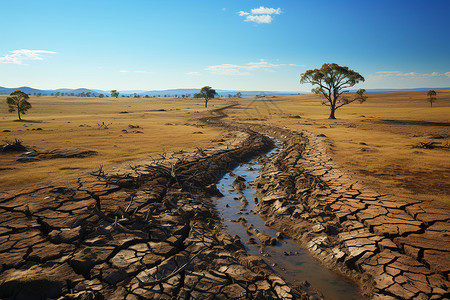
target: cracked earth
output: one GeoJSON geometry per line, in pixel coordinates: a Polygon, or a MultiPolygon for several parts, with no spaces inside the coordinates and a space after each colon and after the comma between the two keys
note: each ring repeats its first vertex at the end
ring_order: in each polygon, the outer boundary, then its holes
{"type": "Polygon", "coordinates": [[[261,197],[259,204],[259,213],[265,217],[270,225],[299,242],[328,267],[339,271],[344,275],[359,281],[363,293],[373,299],[449,299],[450,245],[450,214],[448,209],[430,203],[381,194],[361,184],[357,180],[340,169],[327,154],[326,139],[305,131],[297,132],[286,129],[255,126],[256,130],[263,131],[282,140],[285,145],[281,153],[266,163],[258,182],[258,186],[261,197]]]}
{"type": "Polygon", "coordinates": [[[380,194],[361,184],[336,166],[327,154],[325,139],[306,132],[299,132],[268,126],[253,125],[251,131],[237,125],[241,132],[231,131],[214,147],[191,153],[174,153],[169,157],[108,170],[100,169],[73,182],[58,181],[46,186],[35,185],[0,192],[0,299],[273,299],[310,299],[311,295],[300,287],[290,286],[267,265],[261,257],[247,255],[238,237],[231,237],[225,230],[209,197],[220,194],[215,185],[222,176],[238,164],[265,152],[272,147],[272,140],[256,132],[266,133],[281,140],[284,146],[282,151],[271,159],[266,159],[264,168],[256,184],[260,197],[257,209],[269,225],[295,240],[326,266],[358,282],[364,295],[373,299],[448,299],[450,264],[449,210],[423,202],[380,194]]]}
{"type": "Polygon", "coordinates": [[[218,193],[214,183],[228,170],[253,156],[267,151],[272,145],[271,140],[257,133],[230,133],[213,149],[200,150],[195,153],[175,153],[170,157],[135,166],[123,167],[107,172],[101,169],[72,183],[56,183],[51,186],[32,186],[1,192],[0,201],[0,299],[214,299],[250,298],[257,299],[276,299],[307,298],[307,293],[299,289],[291,288],[258,257],[247,255],[237,237],[231,237],[222,227],[209,197],[218,193]],[[223,146],[228,137],[227,148],[223,146]]]}

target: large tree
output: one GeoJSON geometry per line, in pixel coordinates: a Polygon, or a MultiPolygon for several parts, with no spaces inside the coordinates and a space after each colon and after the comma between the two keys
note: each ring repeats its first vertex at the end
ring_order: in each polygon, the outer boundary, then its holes
{"type": "Polygon", "coordinates": [[[368,98],[364,94],[366,90],[362,89],[358,90],[354,97],[350,97],[342,94],[348,92],[344,89],[351,87],[360,82],[365,80],[363,76],[347,67],[340,66],[334,63],[329,64],[323,64],[321,68],[319,69],[308,70],[301,74],[300,84],[309,83],[316,87],[312,89],[312,92],[316,94],[322,94],[326,99],[321,103],[330,107],[330,114],[329,119],[335,119],[335,111],[341,107],[356,101],[363,102],[368,98]]]}
{"type": "Polygon", "coordinates": [[[120,93],[116,91],[118,90],[111,90],[110,94],[111,92],[111,97],[118,98],[119,94],[120,93]]]}
{"type": "Polygon", "coordinates": [[[9,112],[13,112],[17,110],[19,120],[23,120],[21,118],[21,114],[25,114],[32,106],[28,101],[29,97],[29,95],[20,90],[15,90],[17,91],[12,92],[9,97],[6,98],[6,102],[9,108],[9,112]]]}
{"type": "Polygon", "coordinates": [[[436,91],[432,90],[429,90],[427,93],[428,99],[427,99],[430,103],[430,107],[432,107],[433,102],[437,101],[436,100],[436,93],[437,95],[436,91]]]}
{"type": "Polygon", "coordinates": [[[215,95],[217,95],[216,91],[209,86],[203,86],[198,94],[202,96],[205,100],[205,106],[207,109],[208,101],[211,99],[215,97],[215,95]]]}

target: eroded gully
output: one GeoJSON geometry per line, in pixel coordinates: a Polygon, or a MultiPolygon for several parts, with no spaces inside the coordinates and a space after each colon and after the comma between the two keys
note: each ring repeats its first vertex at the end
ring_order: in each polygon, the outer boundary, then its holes
{"type": "MultiPolygon", "coordinates": [[[[295,285],[301,284],[305,286],[304,281],[308,282],[328,299],[361,299],[358,288],[324,267],[310,256],[307,251],[300,247],[293,241],[285,237],[277,236],[278,232],[265,225],[265,221],[257,214],[256,209],[257,196],[253,183],[258,176],[262,166],[256,158],[247,163],[242,164],[224,176],[217,185],[218,188],[224,196],[214,198],[217,208],[224,220],[224,224],[230,235],[239,237],[247,252],[261,257],[280,275],[288,282],[295,285]]],[[[277,154],[281,149],[281,143],[276,141],[276,147],[265,155],[270,157],[277,154]]]]}

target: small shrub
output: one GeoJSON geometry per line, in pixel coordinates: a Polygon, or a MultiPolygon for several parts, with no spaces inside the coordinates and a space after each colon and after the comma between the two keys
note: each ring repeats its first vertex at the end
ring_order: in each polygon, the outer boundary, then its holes
{"type": "Polygon", "coordinates": [[[6,144],[0,146],[1,153],[2,152],[22,152],[27,151],[27,148],[23,145],[21,140],[17,139],[13,140],[15,141],[9,141],[5,140],[6,144]]]}

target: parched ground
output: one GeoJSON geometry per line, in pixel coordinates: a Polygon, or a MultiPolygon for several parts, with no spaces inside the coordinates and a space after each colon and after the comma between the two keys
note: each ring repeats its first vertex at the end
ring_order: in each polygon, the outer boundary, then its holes
{"type": "MultiPolygon", "coordinates": [[[[154,160],[143,153],[132,157],[141,161],[114,168],[100,168],[92,175],[78,175],[66,180],[58,179],[32,185],[5,188],[0,193],[0,299],[31,299],[60,298],[65,299],[214,298],[305,298],[311,296],[300,287],[289,286],[267,266],[261,258],[246,255],[238,238],[229,236],[224,230],[209,197],[218,194],[214,184],[228,169],[270,148],[270,140],[255,132],[264,133],[282,140],[285,148],[276,158],[267,161],[257,185],[260,193],[259,212],[271,227],[296,240],[327,266],[359,281],[364,294],[375,299],[449,299],[450,249],[449,227],[450,217],[447,203],[436,199],[447,194],[445,149],[417,149],[411,147],[421,141],[434,142],[444,147],[449,122],[426,121],[422,123],[371,116],[370,120],[345,120],[327,127],[325,122],[304,118],[288,118],[287,112],[279,112],[273,119],[250,114],[242,118],[250,110],[242,104],[212,111],[198,123],[177,125],[186,137],[199,137],[198,129],[214,135],[225,127],[234,133],[214,141],[210,148],[166,153],[154,160]],[[377,157],[391,157],[386,154],[393,150],[392,176],[379,173],[386,165],[376,163],[377,157]],[[408,192],[404,198],[393,173],[398,173],[408,192]],[[409,165],[411,170],[423,169],[423,182],[417,182],[417,174],[406,174],[409,165]],[[414,196],[414,189],[419,190],[425,186],[430,186],[428,197],[426,193],[414,196]],[[411,160],[405,165],[397,159],[406,153],[411,160]],[[344,158],[346,153],[355,154],[354,165],[344,158]],[[224,109],[232,112],[231,117],[222,121],[224,109]],[[427,175],[438,169],[439,176],[430,179],[427,175]],[[418,126],[414,134],[408,131],[409,126],[418,126]],[[445,153],[434,159],[435,153],[445,153]]],[[[98,135],[124,135],[119,127],[111,131],[87,130],[98,135]]],[[[125,147],[130,142],[147,144],[136,135],[119,147],[125,147]]],[[[45,159],[54,152],[42,150],[35,157],[45,159]]],[[[82,158],[93,169],[95,158],[82,158]]],[[[39,162],[27,162],[35,169],[39,162]]],[[[41,165],[53,170],[55,165],[41,165]]],[[[164,124],[166,130],[174,125],[164,124]]]]}
{"type": "Polygon", "coordinates": [[[230,134],[214,149],[192,153],[176,153],[165,158],[139,165],[119,168],[106,172],[99,168],[94,174],[66,182],[56,181],[51,185],[35,185],[0,192],[0,298],[5,299],[194,299],[275,299],[308,298],[307,293],[298,288],[289,287],[280,277],[274,274],[261,258],[247,255],[237,237],[232,237],[223,229],[209,196],[219,193],[214,184],[226,171],[238,163],[267,150],[272,146],[271,140],[259,134],[238,133],[230,134]],[[229,146],[224,147],[225,140],[229,146]]]}
{"type": "Polygon", "coordinates": [[[319,260],[330,267],[353,278],[358,278],[365,294],[374,299],[447,299],[450,295],[449,291],[450,257],[450,212],[447,207],[426,201],[416,200],[385,194],[381,194],[360,182],[357,177],[350,176],[337,165],[327,153],[328,146],[324,138],[305,131],[300,132],[266,126],[253,126],[258,130],[277,137],[283,141],[284,149],[272,160],[267,162],[258,182],[261,199],[259,203],[259,213],[263,215],[273,227],[296,240],[305,247],[319,260]]]}

